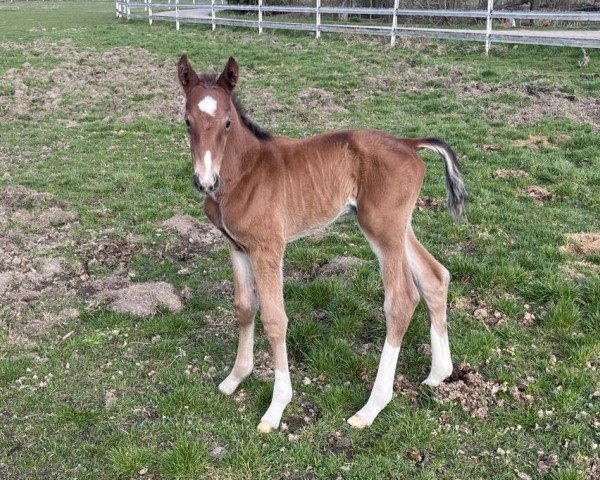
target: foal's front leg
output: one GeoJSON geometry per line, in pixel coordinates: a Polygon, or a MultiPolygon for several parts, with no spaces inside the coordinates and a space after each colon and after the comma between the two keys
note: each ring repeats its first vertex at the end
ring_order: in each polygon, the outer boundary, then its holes
{"type": "Polygon", "coordinates": [[[257,303],[254,278],[251,261],[248,255],[231,247],[231,257],[233,269],[234,285],[234,298],[235,314],[239,329],[239,339],[236,359],[230,375],[219,384],[219,390],[228,395],[232,394],[243,380],[253,371],[254,324],[254,320],[257,309],[257,303]]]}
{"type": "Polygon", "coordinates": [[[272,246],[270,250],[260,249],[251,253],[252,262],[258,292],[261,314],[261,320],[272,351],[275,373],[274,389],[271,404],[257,427],[259,431],[266,433],[278,428],[284,409],[291,400],[292,396],[292,389],[288,365],[286,342],[286,333],[288,321],[284,308],[282,264],[284,243],[276,248],[272,246]]]}

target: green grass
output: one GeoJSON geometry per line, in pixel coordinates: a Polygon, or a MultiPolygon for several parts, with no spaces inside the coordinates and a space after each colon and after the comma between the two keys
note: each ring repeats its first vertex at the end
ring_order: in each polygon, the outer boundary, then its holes
{"type": "MultiPolygon", "coordinates": [[[[393,49],[380,39],[327,35],[318,41],[307,34],[218,28],[183,25],[178,33],[172,24],[116,21],[112,2],[0,2],[0,111],[3,115],[0,146],[0,188],[18,184],[46,193],[78,214],[79,223],[62,244],[22,256],[57,255],[77,263],[92,252],[100,239],[142,238],[129,266],[137,281],[164,281],[190,289],[191,297],[180,314],[162,311],[148,320],[115,313],[98,304],[88,309],[82,296],[67,301],[81,310],[79,318],[57,322],[15,342],[15,332],[26,331],[24,322],[46,318],[39,309],[16,320],[12,304],[0,306],[0,479],[78,478],[240,478],[512,478],[520,472],[535,478],[561,479],[586,478],[592,458],[597,457],[600,338],[599,254],[564,251],[568,233],[600,231],[600,135],[594,110],[600,78],[600,56],[593,50],[588,68],[578,68],[578,49],[493,45],[491,57],[484,58],[481,44],[408,41],[393,49]],[[399,393],[368,431],[354,431],[343,422],[367,401],[368,391],[362,376],[373,381],[385,332],[382,287],[374,256],[351,217],[343,219],[322,236],[300,240],[288,247],[285,270],[294,273],[283,289],[290,323],[288,341],[295,397],[282,418],[299,438],[292,442],[284,432],[261,436],[254,429],[270,400],[272,381],[252,377],[242,384],[243,395],[226,398],[215,389],[233,362],[236,346],[232,301],[214,287],[232,276],[225,248],[182,260],[167,254],[172,237],[157,231],[159,223],[177,213],[201,217],[201,199],[193,192],[184,124],[160,99],[179,103],[174,64],[183,51],[199,69],[220,68],[231,54],[241,65],[240,95],[255,119],[279,134],[303,136],[341,127],[379,128],[401,136],[437,136],[451,143],[460,156],[470,196],[468,223],[456,225],[442,207],[445,195],[442,164],[435,155],[424,154],[429,169],[422,194],[442,202],[436,209],[414,212],[414,232],[452,274],[449,322],[454,361],[470,363],[483,377],[514,386],[525,382],[533,403],[507,401],[490,407],[488,419],[479,420],[463,410],[457,401],[439,404],[433,391],[418,385],[428,372],[429,361],[418,349],[429,340],[426,310],[420,305],[405,339],[398,368],[416,392],[414,400],[399,393]],[[311,274],[321,265],[340,255],[354,255],[367,261],[349,277],[320,278],[311,274]],[[34,72],[24,83],[29,92],[43,93],[21,116],[11,114],[20,88],[13,72],[34,72]],[[490,327],[472,314],[480,304],[503,313],[505,321],[490,327]],[[532,184],[547,188],[553,198],[538,206],[521,191],[532,184]],[[108,65],[124,74],[109,86],[93,83],[108,65]],[[63,91],[54,108],[45,108],[45,98],[68,81],[78,85],[63,91]],[[492,176],[497,169],[521,169],[529,176],[501,179],[492,176]],[[519,148],[514,141],[544,135],[549,143],[519,148]],[[527,305],[536,318],[530,327],[519,324],[527,305]],[[153,76],[136,67],[140,57],[161,74],[153,76]],[[546,471],[537,462],[554,453],[558,461],[546,471]],[[94,93],[89,86],[106,88],[120,99],[94,93]],[[307,408],[316,412],[316,421],[304,422],[307,408]],[[78,84],[79,69],[92,75],[78,84]],[[121,52],[118,62],[107,63],[115,52],[121,52]],[[226,448],[220,456],[213,454],[216,445],[226,448]],[[56,75],[70,71],[69,81],[56,75]]],[[[89,264],[93,279],[110,273],[114,267],[89,264]]],[[[257,351],[268,349],[257,321],[257,351]]]]}

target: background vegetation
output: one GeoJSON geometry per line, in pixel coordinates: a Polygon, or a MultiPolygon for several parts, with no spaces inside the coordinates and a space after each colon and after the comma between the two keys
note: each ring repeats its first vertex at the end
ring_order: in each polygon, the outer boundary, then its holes
{"type": "Polygon", "coordinates": [[[486,59],[479,44],[406,41],[392,49],[382,40],[326,35],[319,42],[305,34],[251,31],[183,25],[179,33],[171,25],[116,21],[112,2],[9,2],[0,5],[0,192],[0,477],[10,479],[99,478],[495,478],[598,479],[600,292],[598,237],[600,202],[600,56],[594,51],[586,68],[579,68],[580,50],[496,45],[486,59]],[[287,252],[285,294],[290,321],[289,340],[295,398],[284,415],[285,430],[264,437],[254,429],[270,398],[272,383],[266,344],[258,321],[257,372],[232,399],[218,393],[216,386],[232,364],[236,344],[227,249],[216,241],[189,243],[161,225],[173,215],[189,214],[203,222],[200,197],[193,191],[180,93],[175,80],[175,60],[185,51],[200,70],[220,69],[230,54],[241,64],[240,95],[255,119],[278,134],[302,136],[340,127],[379,128],[401,136],[437,136],[451,143],[459,154],[470,193],[469,223],[456,225],[445,211],[442,162],[425,153],[429,170],[413,224],[418,237],[452,272],[449,314],[451,346],[457,368],[453,379],[437,391],[418,385],[429,369],[427,313],[419,306],[402,348],[394,399],[368,431],[353,431],[344,421],[364,403],[374,377],[384,333],[381,283],[373,254],[350,216],[320,235],[293,243],[287,252]],[[112,311],[100,288],[111,279],[122,283],[169,282],[185,305],[178,313],[162,307],[149,319],[112,311]],[[356,267],[325,276],[323,269],[336,256],[362,259],[356,267]]]}

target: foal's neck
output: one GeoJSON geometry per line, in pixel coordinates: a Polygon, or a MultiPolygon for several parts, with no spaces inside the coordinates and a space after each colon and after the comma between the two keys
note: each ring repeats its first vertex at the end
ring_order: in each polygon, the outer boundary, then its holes
{"type": "Polygon", "coordinates": [[[243,123],[237,111],[233,109],[231,130],[228,136],[221,167],[221,177],[226,188],[232,187],[244,177],[244,173],[254,165],[256,159],[260,154],[262,147],[262,141],[257,138],[243,123]]]}

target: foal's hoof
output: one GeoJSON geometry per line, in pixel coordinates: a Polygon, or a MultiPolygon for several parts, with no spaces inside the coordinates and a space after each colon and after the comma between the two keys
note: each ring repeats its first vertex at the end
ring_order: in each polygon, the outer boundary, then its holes
{"type": "Polygon", "coordinates": [[[234,393],[237,388],[238,384],[237,382],[232,381],[228,378],[227,378],[221,382],[218,387],[219,391],[226,395],[230,395],[234,393]]]}
{"type": "Polygon", "coordinates": [[[272,432],[275,428],[271,426],[268,422],[262,421],[258,424],[257,429],[258,431],[265,434],[272,432]]]}
{"type": "Polygon", "coordinates": [[[368,426],[362,418],[357,415],[354,415],[348,419],[347,422],[349,424],[353,427],[359,429],[363,429],[367,427],[368,426]]]}
{"type": "Polygon", "coordinates": [[[443,381],[443,379],[439,380],[440,379],[433,378],[430,376],[429,375],[426,379],[421,382],[422,385],[426,385],[432,387],[436,387],[440,385],[443,381]]]}
{"type": "Polygon", "coordinates": [[[441,372],[436,372],[436,374],[432,374],[430,373],[428,377],[421,383],[431,387],[436,387],[443,383],[447,378],[451,376],[452,372],[452,367],[441,372]]]}

